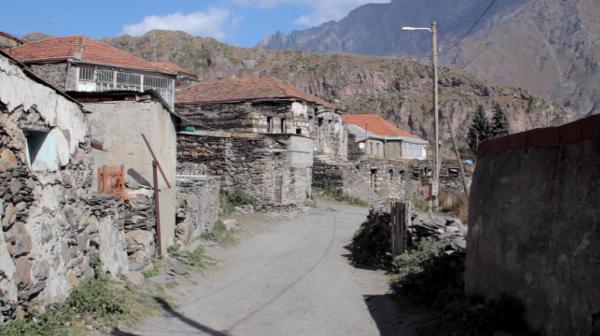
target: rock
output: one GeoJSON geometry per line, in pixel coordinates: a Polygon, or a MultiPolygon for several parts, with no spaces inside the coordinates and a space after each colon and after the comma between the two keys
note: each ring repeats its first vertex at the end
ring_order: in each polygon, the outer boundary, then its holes
{"type": "Polygon", "coordinates": [[[436,227],[438,229],[442,229],[446,227],[446,219],[442,218],[444,217],[435,216],[431,216],[433,217],[429,220],[429,224],[436,227]]]}
{"type": "Polygon", "coordinates": [[[132,272],[138,271],[142,271],[144,268],[145,267],[144,264],[132,262],[130,262],[128,267],[129,271],[134,271],[132,272]]]}
{"type": "Polygon", "coordinates": [[[23,186],[23,185],[19,179],[13,178],[9,183],[9,188],[12,194],[14,195],[18,194],[21,189],[23,186]]]}
{"type": "Polygon", "coordinates": [[[453,226],[447,226],[445,230],[446,233],[451,234],[458,233],[459,231],[459,229],[457,227],[453,226]]]}
{"type": "Polygon", "coordinates": [[[19,288],[25,288],[30,284],[32,280],[31,273],[32,263],[26,257],[22,257],[17,259],[15,264],[16,266],[15,279],[19,288]]]}
{"type": "Polygon", "coordinates": [[[135,271],[131,272],[129,272],[126,276],[129,282],[135,286],[139,286],[143,284],[145,280],[145,279],[142,273],[135,271]]]}
{"type": "Polygon", "coordinates": [[[149,280],[155,283],[164,285],[169,284],[173,282],[173,277],[169,275],[159,275],[149,278],[149,280]]]}
{"type": "Polygon", "coordinates": [[[234,230],[238,228],[239,226],[239,222],[235,219],[227,219],[222,221],[227,230],[234,230]]]}
{"type": "Polygon", "coordinates": [[[235,210],[238,212],[242,214],[251,214],[255,212],[255,210],[253,206],[251,205],[241,205],[243,206],[239,206],[235,207],[235,210]]]}
{"type": "Polygon", "coordinates": [[[178,275],[184,275],[188,274],[188,272],[187,268],[183,265],[179,264],[180,265],[177,265],[171,269],[173,273],[174,273],[178,275]]]}

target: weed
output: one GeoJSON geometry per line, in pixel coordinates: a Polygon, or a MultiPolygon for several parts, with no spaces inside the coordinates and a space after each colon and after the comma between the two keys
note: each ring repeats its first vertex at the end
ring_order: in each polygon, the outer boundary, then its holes
{"type": "Polygon", "coordinates": [[[156,264],[154,264],[152,269],[142,271],[142,275],[146,278],[150,278],[156,276],[160,274],[160,267],[156,264]]]}
{"type": "Polygon", "coordinates": [[[432,257],[439,256],[447,244],[447,242],[441,241],[425,241],[416,249],[400,255],[395,258],[392,263],[392,272],[398,274],[402,279],[410,274],[418,273],[423,271],[424,262],[432,257]]]}
{"type": "Polygon", "coordinates": [[[222,190],[219,196],[220,205],[223,210],[224,214],[230,214],[234,212],[236,206],[252,205],[255,209],[259,206],[259,202],[254,198],[241,190],[237,189],[230,190],[222,190]]]}
{"type": "Polygon", "coordinates": [[[232,244],[235,240],[235,234],[236,230],[231,230],[226,227],[220,219],[211,231],[205,232],[201,235],[201,240],[211,241],[223,244],[232,244]]]}
{"type": "Polygon", "coordinates": [[[206,264],[207,258],[204,254],[204,250],[201,246],[192,251],[180,251],[178,250],[171,253],[172,256],[184,263],[188,266],[196,270],[201,270],[206,268],[206,264]]]}
{"type": "Polygon", "coordinates": [[[368,207],[368,203],[356,197],[346,194],[342,189],[329,186],[325,186],[324,188],[314,188],[314,194],[324,197],[332,199],[337,201],[346,203],[351,205],[355,205],[363,207],[368,207]]]}

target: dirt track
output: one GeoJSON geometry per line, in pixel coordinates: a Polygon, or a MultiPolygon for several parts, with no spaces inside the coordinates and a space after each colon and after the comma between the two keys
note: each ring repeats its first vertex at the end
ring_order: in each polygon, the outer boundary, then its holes
{"type": "Polygon", "coordinates": [[[238,245],[222,250],[219,254],[224,266],[214,272],[196,277],[193,284],[182,286],[174,290],[176,305],[163,304],[164,314],[144,320],[135,330],[121,335],[234,335],[265,336],[310,335],[337,336],[358,335],[362,336],[377,335],[391,336],[408,335],[409,323],[400,321],[394,304],[387,294],[389,288],[385,275],[381,272],[358,269],[351,266],[345,256],[349,252],[343,247],[350,242],[353,234],[365,217],[366,209],[334,204],[326,204],[311,212],[274,220],[255,216],[242,223],[242,227],[262,226],[261,232],[244,237],[238,245]]]}

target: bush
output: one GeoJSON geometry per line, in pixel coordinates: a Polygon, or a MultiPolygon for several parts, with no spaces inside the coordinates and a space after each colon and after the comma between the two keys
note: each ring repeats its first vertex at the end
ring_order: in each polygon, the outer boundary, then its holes
{"type": "Polygon", "coordinates": [[[392,272],[397,274],[402,278],[403,278],[410,274],[415,274],[423,271],[423,266],[427,260],[433,257],[438,256],[442,253],[447,243],[443,241],[425,241],[416,249],[400,255],[395,258],[392,263],[392,272]]]}
{"type": "Polygon", "coordinates": [[[201,239],[208,241],[212,241],[225,244],[232,243],[235,239],[235,230],[229,230],[223,223],[220,219],[211,231],[205,232],[201,235],[201,239]]]}
{"type": "Polygon", "coordinates": [[[251,205],[255,208],[258,208],[260,204],[255,198],[249,195],[241,190],[237,189],[230,190],[222,190],[219,196],[220,205],[226,215],[234,212],[237,206],[251,205]]]}
{"type": "Polygon", "coordinates": [[[125,305],[125,301],[122,295],[110,287],[109,280],[105,278],[97,280],[89,280],[85,281],[78,286],[74,288],[66,303],[66,304],[72,311],[77,313],[107,320],[113,320],[118,318],[127,312],[125,305]]]}
{"type": "Polygon", "coordinates": [[[390,219],[390,214],[385,212],[371,212],[368,217],[366,222],[362,224],[355,234],[350,245],[351,257],[352,262],[356,265],[375,268],[388,269],[391,263],[391,243],[390,239],[391,235],[390,219]]]}

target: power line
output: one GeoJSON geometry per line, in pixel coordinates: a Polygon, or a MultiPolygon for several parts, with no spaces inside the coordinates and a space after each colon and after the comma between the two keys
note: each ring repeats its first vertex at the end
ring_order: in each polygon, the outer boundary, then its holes
{"type": "MultiPolygon", "coordinates": [[[[471,26],[468,30],[452,47],[441,53],[441,55],[443,55],[458,47],[464,40],[467,37],[471,34],[481,21],[489,12],[492,9],[496,2],[496,0],[491,0],[491,2],[490,3],[482,13],[471,26]]],[[[455,63],[455,62],[458,57],[458,50],[452,62],[450,63],[455,63]]]]}

